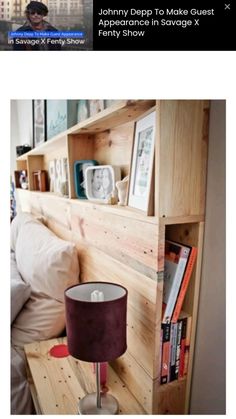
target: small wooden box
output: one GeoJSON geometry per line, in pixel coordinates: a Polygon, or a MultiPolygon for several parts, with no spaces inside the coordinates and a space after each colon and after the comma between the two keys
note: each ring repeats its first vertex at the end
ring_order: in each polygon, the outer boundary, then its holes
{"type": "Polygon", "coordinates": [[[47,172],[44,170],[33,171],[33,190],[44,192],[47,191],[47,172]]]}

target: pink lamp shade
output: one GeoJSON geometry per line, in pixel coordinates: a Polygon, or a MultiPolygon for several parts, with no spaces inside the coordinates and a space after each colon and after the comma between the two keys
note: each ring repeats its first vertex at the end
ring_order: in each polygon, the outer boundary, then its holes
{"type": "Polygon", "coordinates": [[[83,361],[92,362],[104,362],[113,360],[122,355],[127,350],[126,335],[127,291],[125,288],[117,284],[105,282],[87,282],[68,288],[65,292],[66,320],[66,325],[69,353],[74,357],[83,361]],[[91,294],[96,290],[104,294],[104,301],[91,301],[91,294]]]}

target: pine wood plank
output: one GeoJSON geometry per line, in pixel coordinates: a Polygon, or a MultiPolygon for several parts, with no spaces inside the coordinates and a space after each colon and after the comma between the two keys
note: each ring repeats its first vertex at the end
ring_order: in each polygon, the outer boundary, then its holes
{"type": "Polygon", "coordinates": [[[94,158],[101,164],[108,164],[112,165],[119,166],[121,170],[121,178],[123,178],[129,174],[131,161],[132,147],[134,131],[134,121],[120,126],[114,129],[97,134],[94,137],[94,158]]]}
{"type": "Polygon", "coordinates": [[[105,214],[100,210],[98,206],[82,207],[78,213],[78,206],[71,204],[71,226],[74,232],[77,236],[77,241],[83,242],[84,245],[88,244],[102,250],[114,258],[132,267],[150,277],[156,280],[156,272],[158,271],[157,260],[157,249],[156,244],[158,241],[158,229],[154,230],[151,224],[129,218],[129,219],[110,213],[105,214]]]}
{"type": "MultiPolygon", "coordinates": [[[[37,396],[38,403],[42,414],[78,414],[78,401],[86,394],[95,391],[95,376],[92,368],[92,364],[76,360],[71,357],[61,358],[55,358],[49,355],[50,348],[59,343],[66,343],[66,338],[59,338],[46,341],[32,343],[25,346],[25,351],[31,375],[37,396]]],[[[120,402],[120,414],[143,414],[144,411],[137,401],[128,390],[124,384],[112,369],[109,367],[108,378],[108,389],[109,393],[114,395],[120,402]]]]}
{"type": "Polygon", "coordinates": [[[26,157],[24,160],[16,161],[16,170],[27,170],[27,162],[26,157]]]}
{"type": "Polygon", "coordinates": [[[34,190],[33,183],[33,173],[34,171],[43,170],[44,168],[44,160],[42,155],[39,155],[35,156],[28,156],[27,159],[27,170],[28,174],[29,190],[34,190]]]}
{"type": "Polygon", "coordinates": [[[159,148],[160,155],[159,160],[160,165],[159,169],[159,211],[160,217],[195,215],[204,215],[205,199],[206,165],[207,147],[207,121],[209,108],[209,104],[205,101],[183,100],[177,101],[161,101],[160,110],[160,135],[159,139],[160,143],[159,148]]]}
{"type": "Polygon", "coordinates": [[[153,396],[154,394],[153,412],[154,414],[163,415],[169,415],[173,414],[176,415],[180,415],[184,413],[185,398],[186,380],[185,379],[181,380],[177,380],[172,382],[165,385],[159,385],[157,379],[154,383],[154,389],[153,396]]]}

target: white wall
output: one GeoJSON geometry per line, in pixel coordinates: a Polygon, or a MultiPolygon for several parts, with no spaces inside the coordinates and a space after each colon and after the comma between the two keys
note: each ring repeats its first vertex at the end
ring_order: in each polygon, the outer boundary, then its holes
{"type": "Polygon", "coordinates": [[[10,169],[11,175],[16,168],[16,146],[19,145],[27,144],[32,147],[33,143],[32,120],[32,100],[12,100],[11,103],[11,163],[10,169]]]}
{"type": "Polygon", "coordinates": [[[225,266],[225,101],[213,101],[211,103],[209,145],[207,191],[205,236],[203,254],[203,260],[199,311],[194,364],[190,410],[190,414],[225,414],[225,333],[226,329],[225,316],[226,303],[225,298],[226,277],[225,266]]]}

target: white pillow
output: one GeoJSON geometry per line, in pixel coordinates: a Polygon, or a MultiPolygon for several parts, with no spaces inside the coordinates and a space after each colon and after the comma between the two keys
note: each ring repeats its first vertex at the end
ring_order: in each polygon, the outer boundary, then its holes
{"type": "Polygon", "coordinates": [[[12,344],[16,347],[22,348],[25,344],[40,340],[45,340],[59,336],[65,328],[65,309],[62,303],[32,292],[30,298],[25,305],[16,319],[12,326],[11,334],[12,344]]]}
{"type": "Polygon", "coordinates": [[[22,279],[22,278],[17,269],[15,258],[13,253],[11,253],[11,325],[23,307],[25,303],[29,298],[30,297],[31,289],[30,284],[25,283],[22,279]]]}
{"type": "Polygon", "coordinates": [[[22,226],[27,222],[34,222],[39,223],[44,221],[44,217],[42,216],[34,216],[30,213],[24,212],[22,212],[17,214],[15,218],[12,220],[10,233],[11,243],[11,250],[15,251],[15,248],[18,235],[19,232],[21,227],[22,226]]]}
{"type": "Polygon", "coordinates": [[[11,336],[13,345],[23,347],[25,343],[31,342],[37,340],[49,339],[57,336],[61,333],[65,326],[64,289],[79,282],[79,267],[77,250],[75,244],[60,239],[45,226],[35,221],[23,223],[19,231],[16,242],[16,255],[17,267],[25,282],[31,285],[31,295],[13,324],[11,336]]]}
{"type": "Polygon", "coordinates": [[[34,221],[25,223],[21,228],[18,234],[16,245],[16,255],[17,267],[25,282],[29,283],[35,293],[40,293],[46,296],[64,303],[64,289],[78,282],[79,268],[77,250],[74,244],[59,238],[46,227],[40,223],[34,221]]]}

